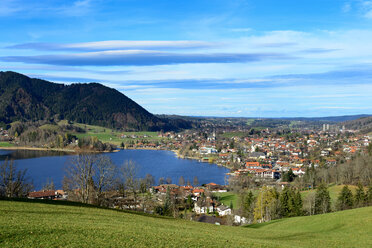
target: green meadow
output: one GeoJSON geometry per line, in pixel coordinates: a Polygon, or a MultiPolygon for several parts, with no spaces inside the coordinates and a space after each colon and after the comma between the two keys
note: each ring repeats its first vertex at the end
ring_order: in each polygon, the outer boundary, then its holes
{"type": "Polygon", "coordinates": [[[115,210],[98,208],[74,203],[51,201],[18,201],[0,200],[0,247],[7,247],[328,247],[369,247],[372,243],[372,207],[356,209],[322,215],[291,218],[278,220],[267,223],[250,225],[245,227],[234,227],[200,223],[185,220],[161,217],[115,210]]]}

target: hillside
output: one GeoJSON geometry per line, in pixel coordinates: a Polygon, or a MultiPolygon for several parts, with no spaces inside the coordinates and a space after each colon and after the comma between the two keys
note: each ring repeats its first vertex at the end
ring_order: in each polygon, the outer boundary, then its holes
{"type": "Polygon", "coordinates": [[[284,219],[279,220],[268,223],[252,225],[247,227],[239,227],[219,226],[176,219],[159,217],[91,207],[82,207],[78,204],[53,201],[49,204],[37,202],[18,202],[1,200],[0,205],[0,243],[2,247],[56,247],[60,246],[77,247],[228,247],[368,247],[372,242],[372,207],[356,209],[322,215],[284,219]]]}
{"type": "Polygon", "coordinates": [[[363,133],[368,133],[372,132],[372,116],[368,116],[370,117],[365,117],[354,120],[347,121],[342,123],[345,127],[347,129],[357,130],[363,133]]]}
{"type": "Polygon", "coordinates": [[[43,80],[30,78],[24,75],[13,72],[0,72],[0,123],[8,123],[16,121],[57,120],[64,119],[80,123],[98,125],[113,128],[136,131],[141,130],[157,131],[162,129],[165,130],[174,130],[180,128],[188,128],[190,124],[184,121],[163,119],[156,117],[120,92],[97,83],[64,85],[50,82],[43,80]]]}

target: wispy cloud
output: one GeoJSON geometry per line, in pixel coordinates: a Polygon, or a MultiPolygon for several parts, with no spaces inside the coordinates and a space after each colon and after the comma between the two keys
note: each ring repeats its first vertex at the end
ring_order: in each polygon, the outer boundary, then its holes
{"type": "Polygon", "coordinates": [[[293,59],[293,57],[284,54],[272,53],[175,53],[144,50],[120,50],[116,51],[108,51],[73,54],[63,54],[28,56],[10,56],[0,57],[0,60],[8,62],[20,62],[34,64],[62,65],[69,66],[116,66],[120,65],[131,66],[145,66],[160,65],[175,64],[198,63],[229,63],[250,62],[268,60],[274,60],[293,59]]]}
{"type": "Polygon", "coordinates": [[[78,0],[70,2],[66,1],[33,1],[11,0],[0,0],[0,16],[9,16],[21,13],[25,16],[31,16],[50,15],[50,14],[64,16],[81,16],[89,14],[94,9],[93,4],[94,0],[78,0]]]}
{"type": "Polygon", "coordinates": [[[115,50],[138,49],[185,49],[206,48],[215,47],[219,45],[218,43],[207,42],[199,41],[151,41],[149,40],[141,41],[112,40],[110,41],[99,41],[95,42],[75,43],[26,43],[14,45],[6,47],[12,49],[29,49],[36,50],[59,51],[67,50],[78,51],[96,51],[115,50]]]}
{"type": "Polygon", "coordinates": [[[22,7],[15,2],[17,1],[11,0],[4,0],[0,1],[0,16],[8,16],[18,12],[22,10],[22,7]]]}

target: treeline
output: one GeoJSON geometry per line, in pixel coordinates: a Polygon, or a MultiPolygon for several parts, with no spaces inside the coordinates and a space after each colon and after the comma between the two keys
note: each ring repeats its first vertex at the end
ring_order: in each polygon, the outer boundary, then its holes
{"type": "Polygon", "coordinates": [[[9,134],[14,137],[17,144],[23,146],[31,146],[51,148],[64,148],[68,147],[73,148],[78,147],[83,150],[106,151],[110,151],[114,150],[114,145],[103,143],[96,137],[84,137],[79,139],[71,133],[84,133],[85,129],[68,124],[58,125],[53,122],[41,121],[37,121],[35,122],[16,122],[12,124],[9,130],[9,134]]]}
{"type": "Polygon", "coordinates": [[[299,191],[291,187],[286,187],[280,192],[274,187],[269,187],[265,186],[261,188],[256,197],[250,190],[241,195],[241,207],[237,212],[246,218],[249,223],[258,223],[270,221],[276,219],[307,215],[312,215],[328,213],[332,211],[343,210],[360,207],[368,206],[372,206],[372,185],[371,183],[366,191],[360,183],[354,196],[348,186],[344,186],[337,199],[336,208],[332,209],[331,198],[329,192],[325,184],[320,184],[317,188],[316,192],[307,194],[304,200],[299,191]]]}
{"type": "Polygon", "coordinates": [[[332,183],[339,184],[358,185],[359,183],[365,186],[368,186],[372,180],[372,147],[371,145],[367,148],[369,149],[368,153],[363,154],[359,154],[353,157],[349,160],[342,163],[338,165],[325,165],[321,167],[316,168],[312,167],[307,168],[304,176],[294,178],[293,184],[297,187],[301,189],[309,188],[313,188],[323,183],[328,184],[332,183]]]}

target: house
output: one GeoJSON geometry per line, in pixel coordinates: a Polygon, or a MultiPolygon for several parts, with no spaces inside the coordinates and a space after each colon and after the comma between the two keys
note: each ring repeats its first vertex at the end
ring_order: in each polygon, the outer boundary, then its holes
{"type": "Polygon", "coordinates": [[[217,211],[220,217],[221,216],[231,215],[231,209],[228,207],[224,205],[221,205],[217,207],[217,211]]]}
{"type": "Polygon", "coordinates": [[[65,195],[63,191],[59,190],[55,191],[56,190],[42,190],[44,191],[39,191],[31,192],[28,194],[28,198],[31,199],[54,199],[61,198],[65,195]]]}
{"type": "Polygon", "coordinates": [[[266,157],[265,153],[261,152],[252,152],[249,154],[249,158],[252,159],[265,159],[266,157]]]}
{"type": "Polygon", "coordinates": [[[201,214],[212,213],[214,212],[214,208],[213,205],[207,206],[199,206],[197,202],[196,202],[194,206],[194,207],[193,211],[197,214],[201,214]]]}
{"type": "Polygon", "coordinates": [[[201,147],[199,151],[201,155],[202,154],[215,154],[219,152],[215,149],[216,148],[211,147],[201,147]]]}
{"type": "Polygon", "coordinates": [[[213,183],[208,183],[210,184],[206,184],[207,189],[211,191],[212,192],[227,192],[227,190],[225,186],[220,185],[213,183]]]}
{"type": "Polygon", "coordinates": [[[234,223],[239,224],[239,225],[246,224],[248,223],[248,219],[244,217],[238,215],[234,215],[234,223]]]}
{"type": "Polygon", "coordinates": [[[292,170],[293,174],[300,177],[304,175],[305,173],[305,169],[303,168],[292,168],[292,170]]]}
{"type": "Polygon", "coordinates": [[[194,188],[193,192],[192,190],[193,195],[198,197],[202,195],[205,191],[204,189],[197,188],[194,188]]]}
{"type": "Polygon", "coordinates": [[[258,169],[262,168],[260,164],[258,163],[260,162],[246,162],[246,168],[254,169],[258,169]]]}

